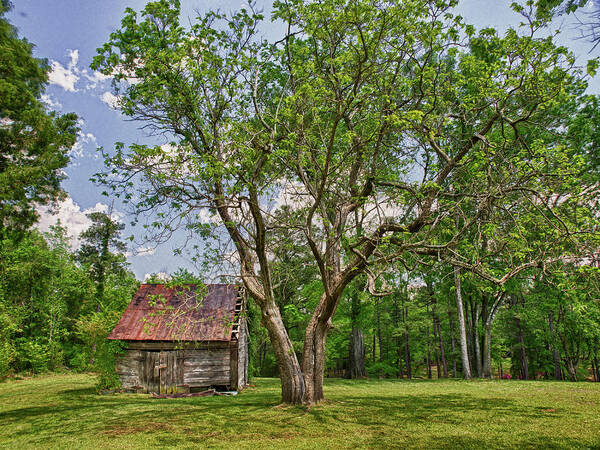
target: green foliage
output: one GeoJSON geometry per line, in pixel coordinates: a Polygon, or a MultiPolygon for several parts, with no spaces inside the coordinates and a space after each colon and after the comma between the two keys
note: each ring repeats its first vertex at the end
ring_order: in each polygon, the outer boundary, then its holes
{"type": "Polygon", "coordinates": [[[17,366],[20,371],[26,371],[34,373],[42,373],[49,370],[49,364],[52,357],[48,342],[40,342],[40,340],[26,339],[22,339],[17,340],[17,353],[18,351],[17,366]]]}
{"type": "MultiPolygon", "coordinates": [[[[57,225],[45,236],[36,231],[23,232],[19,240],[8,238],[3,240],[0,246],[0,348],[2,363],[0,367],[0,378],[14,372],[42,373],[67,367],[79,370],[93,370],[101,372],[105,384],[114,378],[114,352],[117,348],[106,343],[106,337],[118,320],[138,285],[134,276],[120,265],[109,265],[104,277],[103,297],[101,303],[97,302],[96,278],[88,270],[88,266],[80,266],[69,244],[65,229],[57,225]]],[[[108,255],[117,261],[123,259],[108,255]]]]}
{"type": "Polygon", "coordinates": [[[5,20],[6,9],[3,3],[0,7],[0,140],[0,240],[9,232],[23,232],[37,220],[36,206],[45,205],[62,197],[64,193],[60,187],[60,182],[64,177],[62,170],[69,161],[68,152],[75,143],[77,130],[76,116],[72,114],[59,115],[55,112],[49,112],[41,101],[50,68],[46,60],[35,59],[32,55],[32,44],[18,36],[17,30],[5,20]]]}
{"type": "Polygon", "coordinates": [[[95,369],[99,374],[97,382],[95,387],[99,392],[104,389],[114,390],[121,388],[121,382],[119,377],[115,370],[115,358],[124,353],[124,347],[122,343],[118,341],[110,341],[103,339],[97,348],[95,363],[95,369]]]}

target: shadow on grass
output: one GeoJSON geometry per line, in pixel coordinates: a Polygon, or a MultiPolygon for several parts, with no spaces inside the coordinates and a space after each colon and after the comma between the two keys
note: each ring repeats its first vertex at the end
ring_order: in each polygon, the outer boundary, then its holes
{"type": "Polygon", "coordinates": [[[422,383],[409,384],[405,383],[336,381],[325,387],[332,395],[331,402],[308,409],[298,407],[272,408],[280,402],[279,380],[260,380],[258,389],[250,389],[234,397],[155,399],[139,394],[97,395],[92,387],[69,388],[65,383],[35,397],[32,405],[17,404],[0,406],[0,422],[6,430],[0,434],[0,447],[5,438],[45,447],[53,442],[68,442],[84,435],[93,437],[104,445],[134,436],[140,439],[139,446],[192,446],[200,442],[209,446],[225,446],[234,442],[249,444],[259,439],[259,446],[277,447],[282,441],[286,446],[309,442],[326,447],[348,447],[356,435],[356,446],[374,448],[401,446],[431,448],[472,448],[495,447],[548,448],[583,447],[582,441],[575,435],[571,438],[550,438],[553,429],[544,426],[569,414],[574,421],[573,412],[526,402],[519,398],[503,398],[491,392],[447,392],[424,389],[422,383]],[[534,428],[523,426],[536,423],[534,428]]]}

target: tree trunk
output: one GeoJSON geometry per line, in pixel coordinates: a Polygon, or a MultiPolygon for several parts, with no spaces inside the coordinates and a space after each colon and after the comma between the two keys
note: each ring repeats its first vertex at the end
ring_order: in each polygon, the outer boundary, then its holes
{"type": "MultiPolygon", "coordinates": [[[[439,353],[437,348],[434,347],[434,352],[436,365],[436,369],[437,379],[439,379],[442,377],[441,368],[441,362],[439,353]]],[[[437,342],[437,332],[435,328],[434,329],[434,338],[437,342]]]]}
{"type": "Polygon", "coordinates": [[[577,370],[578,364],[574,364],[571,358],[569,358],[567,362],[567,370],[571,381],[576,382],[577,380],[577,370]]]}
{"type": "Polygon", "coordinates": [[[515,316],[515,321],[517,329],[519,346],[520,346],[520,352],[521,372],[521,376],[523,380],[528,380],[528,365],[526,351],[523,336],[520,318],[515,316]]]}
{"type": "Polygon", "coordinates": [[[483,378],[493,378],[491,360],[491,351],[492,329],[494,320],[499,309],[503,302],[504,296],[504,292],[499,292],[496,296],[491,306],[488,303],[486,298],[486,305],[484,319],[484,343],[483,366],[483,378]]]}
{"type": "Polygon", "coordinates": [[[406,374],[408,379],[412,379],[411,361],[411,357],[409,337],[408,322],[408,306],[405,307],[404,320],[405,324],[404,325],[404,336],[405,352],[405,356],[406,374]]]}
{"type": "Polygon", "coordinates": [[[359,328],[360,300],[358,293],[354,292],[351,299],[351,325],[352,327],[349,342],[349,366],[347,372],[346,370],[345,378],[353,379],[366,377],[365,360],[365,353],[362,329],[359,328]]]}
{"type": "Polygon", "coordinates": [[[436,349],[436,359],[438,379],[442,377],[441,372],[443,369],[443,374],[444,378],[448,378],[447,361],[446,363],[445,352],[441,330],[440,319],[437,313],[437,302],[433,288],[431,285],[428,285],[432,302],[432,311],[433,325],[434,337],[437,339],[438,349],[436,349]]]}
{"type": "Polygon", "coordinates": [[[376,335],[375,330],[373,330],[372,343],[372,362],[374,363],[376,360],[376,335]]]}
{"type": "Polygon", "coordinates": [[[306,388],[304,378],[290,339],[283,323],[279,309],[274,303],[266,307],[262,308],[262,324],[267,329],[279,368],[282,393],[282,402],[292,404],[300,404],[304,402],[306,392],[306,388]]]}
{"type": "Polygon", "coordinates": [[[452,311],[448,310],[449,324],[450,329],[451,345],[452,356],[453,364],[452,368],[453,372],[453,378],[457,378],[457,366],[456,353],[454,333],[454,326],[451,312],[452,311]]]}
{"type": "MultiPolygon", "coordinates": [[[[436,365],[437,375],[437,379],[441,379],[441,365],[439,353],[437,348],[434,347],[434,352],[436,365]]],[[[432,310],[432,326],[434,338],[434,342],[438,342],[437,325],[435,315],[435,307],[433,307],[432,310]]]]}
{"type": "Polygon", "coordinates": [[[466,335],[465,319],[463,305],[462,294],[461,289],[460,270],[458,267],[454,267],[454,278],[456,290],[456,295],[457,311],[459,331],[462,363],[463,369],[463,378],[471,380],[472,378],[468,353],[466,335]]]}
{"type": "Polygon", "coordinates": [[[349,345],[349,366],[344,378],[353,379],[366,377],[365,360],[365,354],[363,340],[363,333],[361,329],[352,327],[349,345]]]}
{"type": "Polygon", "coordinates": [[[384,357],[383,346],[382,338],[381,325],[380,311],[379,308],[376,308],[377,331],[377,336],[379,347],[379,361],[382,362],[384,357]]]}
{"type": "MultiPolygon", "coordinates": [[[[553,354],[554,370],[554,378],[557,380],[563,380],[561,369],[560,362],[560,357],[558,351],[555,346],[556,345],[551,344],[551,349],[553,354]]],[[[552,341],[555,341],[554,336],[555,338],[554,332],[553,313],[554,312],[550,311],[548,316],[549,326],[552,341]]]]}
{"type": "Polygon", "coordinates": [[[439,316],[437,318],[438,337],[439,339],[439,345],[442,365],[444,378],[448,378],[448,371],[447,362],[446,358],[444,345],[441,330],[441,326],[439,316]]]}
{"type": "Polygon", "coordinates": [[[431,363],[430,347],[429,330],[429,326],[427,326],[426,331],[426,343],[427,347],[426,358],[427,374],[427,378],[430,379],[432,378],[431,363]]]}
{"type": "Polygon", "coordinates": [[[311,319],[306,330],[302,363],[302,371],[304,378],[305,391],[304,398],[304,403],[311,405],[316,404],[324,399],[323,384],[323,378],[325,363],[325,354],[326,336],[331,324],[330,319],[325,319],[319,314],[315,314],[311,319]]]}
{"type": "Polygon", "coordinates": [[[486,323],[484,327],[484,339],[483,370],[483,378],[493,378],[491,362],[491,350],[492,328],[492,323],[486,323]]]}
{"type": "MultiPolygon", "coordinates": [[[[427,325],[426,330],[426,343],[427,349],[426,356],[427,376],[428,380],[432,378],[431,364],[430,343],[430,338],[429,325],[427,325]]],[[[429,304],[427,304],[427,316],[429,313],[429,304]]]]}
{"type": "Polygon", "coordinates": [[[473,327],[472,329],[474,349],[474,358],[476,362],[477,377],[480,378],[482,377],[482,361],[480,343],[479,329],[479,325],[481,305],[477,302],[475,306],[472,310],[473,318],[472,323],[473,327]]]}

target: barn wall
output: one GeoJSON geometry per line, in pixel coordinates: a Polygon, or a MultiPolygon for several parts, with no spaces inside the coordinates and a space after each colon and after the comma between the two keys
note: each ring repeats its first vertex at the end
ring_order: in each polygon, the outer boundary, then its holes
{"type": "MultiPolygon", "coordinates": [[[[191,388],[198,387],[207,387],[213,385],[233,386],[236,380],[232,380],[231,357],[229,343],[211,343],[203,348],[180,350],[183,354],[183,383],[191,388]]],[[[148,363],[146,355],[147,351],[158,350],[168,351],[176,348],[175,344],[162,343],[153,349],[152,343],[136,343],[132,345],[139,348],[127,350],[125,354],[118,357],[116,361],[116,371],[120,378],[123,388],[127,389],[140,386],[147,388],[144,381],[144,373],[153,370],[149,367],[145,367],[148,363]]]]}
{"type": "Polygon", "coordinates": [[[142,386],[141,377],[141,373],[143,357],[141,351],[137,350],[127,350],[125,354],[119,356],[116,360],[116,373],[119,375],[123,388],[132,388],[136,386],[142,386]]]}
{"type": "Polygon", "coordinates": [[[223,346],[204,349],[192,349],[184,351],[184,384],[194,387],[216,385],[225,385],[229,386],[231,382],[230,353],[228,346],[223,346]]]}

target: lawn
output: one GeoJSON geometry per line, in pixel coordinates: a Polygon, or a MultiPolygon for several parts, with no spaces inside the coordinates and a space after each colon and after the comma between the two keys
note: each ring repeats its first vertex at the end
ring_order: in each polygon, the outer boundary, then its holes
{"type": "Polygon", "coordinates": [[[146,448],[150,447],[273,448],[373,448],[400,447],[433,448],[600,448],[600,384],[586,383],[522,382],[513,380],[464,382],[460,381],[343,380],[335,379],[326,381],[326,403],[308,410],[298,407],[275,408],[279,400],[278,379],[257,379],[252,387],[235,397],[156,399],[140,394],[97,395],[94,390],[94,377],[90,375],[48,375],[23,380],[0,383],[0,448],[146,448]]]}

